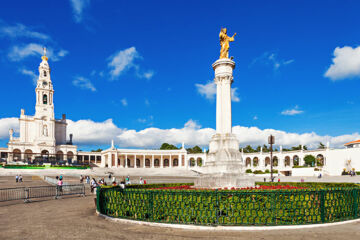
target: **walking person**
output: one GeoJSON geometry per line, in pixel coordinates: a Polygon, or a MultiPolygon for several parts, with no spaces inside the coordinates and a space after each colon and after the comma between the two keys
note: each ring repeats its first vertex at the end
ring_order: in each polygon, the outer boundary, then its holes
{"type": "Polygon", "coordinates": [[[62,195],[62,188],[63,184],[62,177],[61,175],[57,183],[57,191],[59,196],[62,195]]]}
{"type": "Polygon", "coordinates": [[[19,180],[19,176],[17,174],[15,178],[16,178],[16,182],[17,184],[19,180]]]}
{"type": "Polygon", "coordinates": [[[19,178],[19,182],[22,183],[22,175],[20,175],[19,178]]]}

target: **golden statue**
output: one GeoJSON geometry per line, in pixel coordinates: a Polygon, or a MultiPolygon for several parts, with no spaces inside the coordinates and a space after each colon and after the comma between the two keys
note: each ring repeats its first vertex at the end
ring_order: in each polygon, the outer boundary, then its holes
{"type": "Polygon", "coordinates": [[[221,48],[220,53],[220,59],[225,58],[229,58],[229,42],[233,42],[236,35],[236,33],[231,37],[230,38],[227,34],[227,30],[226,28],[222,28],[219,35],[221,48]]]}

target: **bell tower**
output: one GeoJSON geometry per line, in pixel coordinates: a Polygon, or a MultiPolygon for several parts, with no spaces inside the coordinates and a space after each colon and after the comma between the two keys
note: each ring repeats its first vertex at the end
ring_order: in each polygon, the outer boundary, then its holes
{"type": "Polygon", "coordinates": [[[45,117],[48,120],[54,120],[54,113],[53,96],[54,92],[52,82],[50,76],[50,68],[48,62],[48,58],[46,55],[46,48],[44,48],[44,55],[41,57],[42,61],[39,66],[39,77],[37,81],[37,85],[35,90],[36,92],[35,118],[41,119],[45,117]]]}

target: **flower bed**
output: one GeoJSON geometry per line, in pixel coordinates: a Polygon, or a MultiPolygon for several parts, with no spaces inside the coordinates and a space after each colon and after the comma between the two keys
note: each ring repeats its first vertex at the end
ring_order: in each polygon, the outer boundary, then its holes
{"type": "Polygon", "coordinates": [[[190,185],[179,185],[177,186],[170,186],[164,187],[150,188],[150,190],[213,190],[211,191],[220,190],[230,190],[228,191],[235,190],[260,190],[277,190],[281,189],[285,190],[296,189],[306,189],[306,187],[294,186],[286,185],[282,185],[262,186],[253,187],[241,188],[234,188],[214,189],[202,189],[196,188],[190,185]]]}

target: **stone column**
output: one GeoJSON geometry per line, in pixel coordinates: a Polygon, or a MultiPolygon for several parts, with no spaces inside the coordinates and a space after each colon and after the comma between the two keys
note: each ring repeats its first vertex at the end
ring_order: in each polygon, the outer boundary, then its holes
{"type": "Polygon", "coordinates": [[[143,155],[143,168],[146,168],[145,164],[146,160],[145,161],[146,157],[147,156],[143,155]]]}
{"type": "Polygon", "coordinates": [[[127,163],[127,154],[125,154],[125,168],[128,168],[127,163]]]}
{"type": "Polygon", "coordinates": [[[152,155],[152,157],[151,168],[154,168],[154,155],[152,155]]]}
{"type": "Polygon", "coordinates": [[[137,164],[135,163],[137,163],[136,154],[134,156],[134,168],[137,168],[137,164]]]}
{"type": "Polygon", "coordinates": [[[170,153],[169,160],[169,168],[172,168],[172,155],[170,153]]]}
{"type": "Polygon", "coordinates": [[[163,168],[163,155],[161,155],[160,166],[160,168],[163,168]]]}

